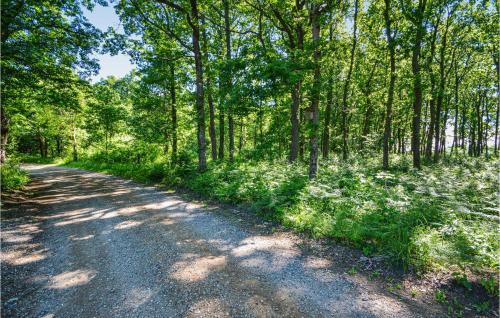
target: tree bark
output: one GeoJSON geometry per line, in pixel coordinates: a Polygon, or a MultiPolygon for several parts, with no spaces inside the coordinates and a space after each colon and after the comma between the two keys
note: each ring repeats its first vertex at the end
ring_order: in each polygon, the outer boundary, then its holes
{"type": "Polygon", "coordinates": [[[170,93],[171,111],[172,133],[172,161],[176,163],[177,157],[177,119],[176,98],[175,71],[175,67],[173,63],[171,63],[170,68],[170,78],[171,76],[170,85],[170,93]]]}
{"type": "MultiPolygon", "coordinates": [[[[209,108],[209,133],[211,148],[211,159],[215,161],[217,158],[217,144],[215,124],[215,112],[211,84],[211,77],[209,65],[208,47],[208,43],[205,26],[202,33],[203,39],[203,43],[205,59],[206,67],[205,66],[206,74],[206,84],[207,100],[209,108]]],[[[204,26],[204,19],[202,16],[202,23],[204,26]]]]}
{"type": "MultiPolygon", "coordinates": [[[[434,160],[436,163],[439,159],[440,131],[440,119],[443,101],[444,95],[444,89],[446,84],[445,63],[445,55],[447,43],[447,37],[451,18],[450,14],[447,19],[445,30],[440,50],[440,56],[439,69],[440,81],[439,85],[437,103],[436,116],[435,139],[434,160]]],[[[446,123],[443,124],[446,125],[446,123]]]]}
{"type": "Polygon", "coordinates": [[[226,55],[226,61],[227,65],[226,72],[226,86],[225,91],[226,105],[230,105],[226,109],[228,113],[229,143],[229,158],[230,162],[234,162],[234,120],[232,110],[232,106],[227,101],[228,96],[230,96],[232,91],[232,76],[231,65],[230,65],[232,57],[231,56],[231,40],[230,19],[230,15],[229,0],[223,0],[224,12],[224,27],[225,33],[226,55]]]}
{"type": "Polygon", "coordinates": [[[383,168],[388,170],[389,166],[389,143],[391,130],[392,116],[392,108],[394,93],[394,87],[396,78],[395,51],[392,35],[390,14],[391,10],[390,4],[391,0],[384,0],[385,4],[384,16],[386,29],[386,33],[390,56],[390,80],[387,100],[383,143],[383,168]]]}
{"type": "Polygon", "coordinates": [[[299,120],[300,98],[300,82],[293,85],[291,93],[292,99],[292,103],[290,119],[291,127],[291,140],[290,149],[289,162],[292,163],[296,161],[298,157],[299,151],[299,138],[300,140],[299,131],[299,120]]]}
{"type": "Polygon", "coordinates": [[[422,97],[422,88],[420,68],[420,63],[419,63],[422,39],[425,31],[423,25],[424,13],[426,5],[426,0],[419,0],[419,5],[416,13],[415,20],[416,32],[414,45],[412,55],[412,70],[414,77],[414,100],[413,107],[412,130],[412,142],[413,166],[418,169],[421,169],[420,146],[420,129],[421,119],[422,97]]]}
{"type": "Polygon", "coordinates": [[[333,78],[330,74],[328,78],[328,83],[325,109],[325,113],[323,130],[322,139],[322,158],[327,159],[329,155],[330,139],[330,128],[331,116],[333,101],[333,78]]]}
{"type": "Polygon", "coordinates": [[[321,54],[319,45],[320,37],[320,24],[319,20],[320,16],[319,7],[314,6],[311,13],[311,21],[312,37],[314,49],[313,57],[314,63],[314,70],[313,83],[311,95],[311,114],[310,149],[309,172],[309,178],[312,179],[316,177],[318,166],[318,139],[319,117],[319,104],[321,83],[320,62],[320,58],[321,54]]]}
{"type": "Polygon", "coordinates": [[[349,132],[348,121],[349,111],[347,103],[347,95],[348,95],[354,62],[355,53],[357,42],[357,27],[358,5],[359,0],[355,0],[354,8],[353,29],[353,39],[350,54],[350,62],[348,72],[346,77],[345,82],[343,93],[342,108],[342,136],[343,141],[342,152],[342,156],[344,160],[348,158],[348,151],[349,153],[348,144],[348,136],[349,132]]]}
{"type": "Polygon", "coordinates": [[[453,138],[452,149],[452,153],[456,153],[458,149],[458,121],[459,113],[458,94],[459,86],[458,67],[458,63],[456,63],[455,66],[455,75],[454,96],[454,110],[455,115],[454,116],[454,129],[453,138]]]}
{"type": "MultiPolygon", "coordinates": [[[[429,74],[431,84],[430,87],[430,92],[431,98],[429,102],[429,114],[430,120],[428,129],[427,134],[425,150],[425,157],[426,161],[430,161],[432,158],[432,149],[436,126],[436,101],[435,90],[436,80],[435,75],[432,69],[433,61],[435,53],[437,35],[441,19],[441,11],[439,11],[434,27],[433,32],[432,32],[430,53],[427,60],[427,67],[429,74]]],[[[425,135],[425,124],[424,126],[423,135],[425,135]]]]}
{"type": "Polygon", "coordinates": [[[370,129],[372,121],[373,111],[373,106],[371,102],[370,96],[372,92],[371,84],[378,62],[377,60],[373,65],[370,74],[363,91],[365,97],[366,103],[366,109],[364,118],[363,122],[362,135],[360,142],[360,148],[363,149],[369,133],[370,133],[370,129]]]}
{"type": "MultiPolygon", "coordinates": [[[[493,61],[495,66],[496,74],[496,84],[497,88],[496,105],[495,130],[495,136],[494,153],[497,157],[498,156],[498,152],[500,145],[500,141],[498,137],[499,127],[500,105],[500,53],[498,52],[498,48],[492,53],[493,61]]],[[[498,5],[497,7],[497,13],[498,11],[498,5]]]]}
{"type": "Polygon", "coordinates": [[[203,67],[202,57],[200,47],[200,38],[199,15],[197,0],[190,0],[191,7],[192,31],[192,40],[195,63],[196,79],[196,99],[197,121],[197,130],[198,152],[198,171],[206,171],[206,152],[205,129],[204,91],[203,67]]]}

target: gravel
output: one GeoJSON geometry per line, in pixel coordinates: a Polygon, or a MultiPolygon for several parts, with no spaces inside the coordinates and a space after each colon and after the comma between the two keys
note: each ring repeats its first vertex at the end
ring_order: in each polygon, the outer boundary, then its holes
{"type": "Polygon", "coordinates": [[[220,213],[214,208],[187,201],[178,196],[108,175],[49,165],[25,165],[33,180],[27,188],[32,195],[17,202],[4,202],[2,209],[2,317],[427,317],[435,315],[426,309],[400,300],[395,296],[359,282],[346,274],[332,269],[332,259],[313,255],[299,248],[296,236],[286,232],[263,231],[251,225],[237,214],[220,213]]]}

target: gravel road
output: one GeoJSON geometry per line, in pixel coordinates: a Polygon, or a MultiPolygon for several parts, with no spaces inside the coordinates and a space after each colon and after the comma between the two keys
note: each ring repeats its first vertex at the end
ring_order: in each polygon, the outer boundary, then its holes
{"type": "Polygon", "coordinates": [[[430,317],[427,309],[404,302],[376,287],[362,284],[346,273],[332,270],[332,258],[309,255],[299,248],[296,237],[291,233],[262,230],[239,217],[217,212],[216,208],[186,201],[176,195],[104,174],[49,165],[25,165],[33,180],[26,190],[32,194],[16,203],[4,202],[2,209],[2,266],[2,317],[430,317]]]}

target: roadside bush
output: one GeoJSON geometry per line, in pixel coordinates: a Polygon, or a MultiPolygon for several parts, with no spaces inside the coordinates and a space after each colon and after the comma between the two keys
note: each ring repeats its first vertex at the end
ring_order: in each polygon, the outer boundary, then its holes
{"type": "Polygon", "coordinates": [[[1,175],[1,191],[10,191],[19,189],[29,182],[29,178],[27,173],[20,168],[18,163],[13,160],[9,160],[2,165],[0,169],[1,175]]]}

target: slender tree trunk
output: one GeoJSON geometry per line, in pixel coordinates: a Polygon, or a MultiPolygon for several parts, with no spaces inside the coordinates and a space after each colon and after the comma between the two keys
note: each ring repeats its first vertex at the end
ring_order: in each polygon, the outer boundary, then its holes
{"type": "Polygon", "coordinates": [[[465,133],[466,117],[466,113],[465,104],[462,111],[460,135],[461,143],[461,147],[463,151],[464,155],[465,153],[465,133]]]}
{"type": "Polygon", "coordinates": [[[232,162],[234,161],[235,144],[234,131],[234,119],[231,113],[229,113],[228,116],[228,124],[229,144],[229,161],[232,162]]]}
{"type": "Polygon", "coordinates": [[[390,57],[390,80],[387,100],[386,109],[385,123],[384,127],[383,150],[383,168],[388,170],[389,166],[389,143],[391,130],[392,118],[392,107],[394,95],[394,89],[396,77],[395,50],[393,41],[392,37],[391,22],[390,16],[391,10],[390,4],[392,0],[385,0],[385,6],[384,15],[386,30],[386,35],[389,49],[390,57]]]}
{"type": "Polygon", "coordinates": [[[495,136],[494,153],[497,157],[498,156],[499,142],[498,134],[499,130],[499,125],[500,105],[500,89],[497,89],[497,98],[496,104],[497,108],[496,108],[495,127],[495,136]]]}
{"type": "MultiPolygon", "coordinates": [[[[203,45],[205,58],[206,68],[205,66],[206,74],[206,86],[207,100],[209,108],[209,133],[211,148],[211,159],[215,161],[217,158],[217,144],[215,122],[215,111],[212,93],[211,80],[211,76],[210,72],[209,63],[208,48],[209,44],[207,39],[206,28],[204,27],[202,32],[203,40],[203,45]]],[[[205,25],[204,17],[202,15],[202,24],[205,25]]]]}
{"type": "MultiPolygon", "coordinates": [[[[432,150],[434,135],[434,130],[435,128],[436,116],[435,101],[431,96],[431,100],[429,102],[429,106],[430,120],[428,132],[426,142],[425,155],[425,159],[427,160],[431,160],[432,156],[432,150]]],[[[433,92],[433,85],[431,85],[431,89],[433,92]]]]}
{"type": "Polygon", "coordinates": [[[488,140],[488,127],[490,119],[490,115],[488,111],[487,102],[487,101],[485,98],[483,114],[485,114],[485,120],[483,132],[484,136],[483,138],[484,142],[484,145],[485,155],[487,159],[489,157],[488,140]]]}
{"type": "Polygon", "coordinates": [[[222,158],[223,160],[225,155],[224,150],[225,138],[224,133],[225,135],[225,119],[224,108],[223,110],[222,104],[219,111],[219,149],[218,158],[222,160],[222,158]]]}
{"type": "Polygon", "coordinates": [[[426,5],[426,0],[419,0],[419,6],[416,15],[416,33],[412,57],[412,70],[414,77],[414,100],[413,107],[412,130],[412,142],[413,166],[418,169],[421,169],[420,146],[420,129],[421,119],[422,97],[422,87],[419,58],[420,60],[421,43],[425,32],[423,25],[424,13],[426,5]]]}
{"type": "MultiPolygon", "coordinates": [[[[226,50],[226,61],[227,65],[226,74],[226,93],[225,95],[226,99],[231,95],[232,91],[232,72],[230,63],[232,58],[231,55],[231,40],[230,19],[230,15],[229,0],[223,0],[224,12],[224,18],[226,50]]],[[[228,114],[229,142],[229,158],[230,162],[234,162],[234,121],[232,109],[232,105],[226,101],[226,105],[228,105],[231,107],[227,107],[228,114]]]]}
{"type": "Polygon", "coordinates": [[[206,151],[205,128],[204,90],[202,54],[200,48],[200,38],[199,15],[197,0],[190,0],[191,6],[192,30],[192,40],[195,63],[196,81],[196,100],[197,122],[198,159],[198,170],[202,171],[206,170],[206,151]]]}
{"type": "MultiPolygon", "coordinates": [[[[494,54],[492,54],[496,72],[496,82],[497,90],[496,103],[497,109],[496,107],[495,128],[495,136],[494,153],[497,157],[498,155],[498,151],[500,146],[499,133],[498,135],[499,130],[499,126],[500,106],[500,54],[497,48],[497,50],[492,53],[494,54]]],[[[498,4],[497,6],[497,13],[498,11],[498,4]]]]}
{"type": "MultiPolygon", "coordinates": [[[[322,137],[322,155],[324,159],[327,159],[329,155],[330,141],[330,130],[331,116],[333,104],[333,74],[330,73],[328,77],[327,86],[326,90],[327,90],[326,102],[325,107],[325,114],[323,130],[322,137]]],[[[329,29],[329,43],[333,43],[333,25],[331,25],[329,29]]]]}
{"type": "Polygon", "coordinates": [[[173,63],[171,63],[170,68],[170,97],[171,107],[172,141],[172,161],[176,163],[177,157],[177,119],[176,98],[175,71],[175,67],[173,63]]]}
{"type": "Polygon", "coordinates": [[[291,139],[289,160],[291,163],[296,161],[298,157],[299,151],[299,125],[300,127],[299,120],[300,98],[300,82],[293,85],[291,93],[292,99],[292,105],[290,118],[291,126],[291,139]]]}
{"type": "Polygon", "coordinates": [[[448,97],[445,106],[444,117],[442,123],[440,137],[441,135],[440,146],[440,153],[442,153],[444,157],[446,154],[446,128],[448,120],[449,112],[449,99],[448,97]]]}
{"type": "Polygon", "coordinates": [[[367,137],[370,132],[371,123],[372,123],[373,110],[373,106],[371,102],[371,98],[370,98],[372,91],[371,84],[376,68],[378,64],[377,60],[373,65],[368,79],[363,90],[364,95],[366,103],[366,109],[361,134],[360,145],[360,149],[363,149],[366,141],[367,141],[367,137]]]}
{"type": "Polygon", "coordinates": [[[476,113],[477,119],[476,117],[477,139],[477,143],[475,147],[475,156],[479,156],[481,153],[481,141],[482,137],[481,126],[481,110],[482,96],[480,96],[478,101],[476,104],[476,113]]]}
{"type": "Polygon", "coordinates": [[[342,137],[343,141],[342,152],[342,156],[344,160],[348,158],[348,151],[349,153],[348,144],[348,136],[349,132],[348,121],[349,111],[347,101],[347,96],[349,92],[350,84],[351,77],[354,64],[355,53],[357,42],[357,27],[358,5],[359,0],[355,0],[354,8],[353,29],[353,38],[350,55],[350,62],[348,72],[346,77],[345,82],[343,93],[342,108],[342,137]]]}
{"type": "MultiPolygon", "coordinates": [[[[425,149],[425,157],[426,161],[430,161],[432,158],[432,152],[433,142],[435,134],[436,124],[436,95],[435,86],[436,80],[434,72],[432,66],[434,62],[437,36],[441,19],[441,11],[439,11],[438,16],[435,23],[431,38],[430,53],[428,57],[427,63],[427,67],[431,83],[430,88],[430,92],[431,98],[429,102],[429,114],[430,120],[427,135],[425,149]]],[[[424,129],[422,135],[425,135],[425,124],[424,129]]]]}
{"type": "Polygon", "coordinates": [[[238,152],[241,152],[243,146],[244,138],[244,118],[242,117],[240,121],[240,127],[238,143],[238,152]]]}
{"type": "Polygon", "coordinates": [[[444,95],[444,89],[446,84],[445,63],[445,55],[447,43],[447,36],[451,19],[451,16],[448,16],[444,33],[440,50],[440,58],[439,69],[440,79],[438,93],[436,114],[435,141],[434,160],[436,163],[439,159],[440,129],[440,118],[442,107],[444,95]]]}
{"type": "Polygon", "coordinates": [[[455,109],[454,124],[453,143],[452,144],[452,153],[456,153],[458,149],[458,124],[459,110],[458,97],[459,81],[458,72],[457,74],[458,69],[457,64],[456,62],[455,67],[455,75],[454,96],[454,105],[455,109]]]}
{"type": "Polygon", "coordinates": [[[330,140],[330,128],[331,116],[333,101],[333,80],[332,75],[329,75],[328,82],[325,110],[325,114],[323,130],[322,139],[322,155],[324,159],[328,158],[329,154],[330,140]]]}
{"type": "Polygon", "coordinates": [[[313,58],[315,64],[312,90],[311,95],[311,115],[310,148],[309,174],[309,178],[312,179],[316,177],[318,166],[318,139],[319,117],[319,104],[321,83],[320,62],[320,58],[321,54],[319,45],[320,39],[320,24],[319,20],[320,16],[319,7],[314,6],[311,13],[311,22],[312,36],[314,48],[313,58]]]}

